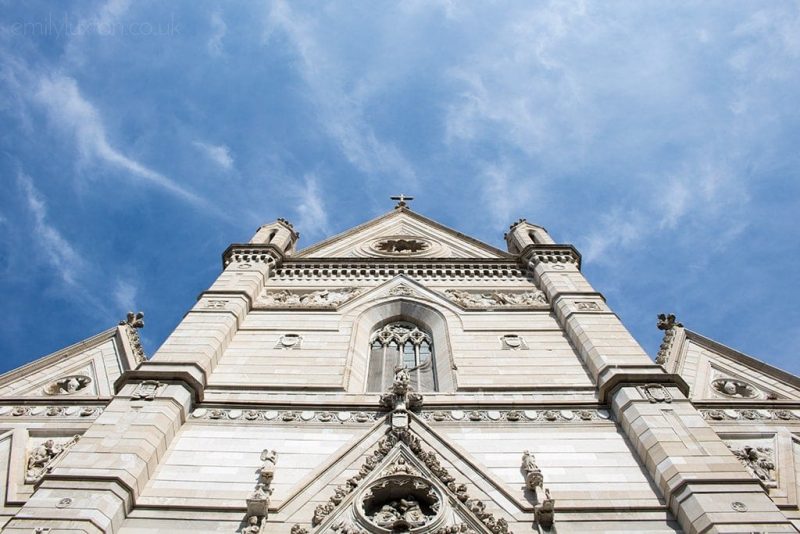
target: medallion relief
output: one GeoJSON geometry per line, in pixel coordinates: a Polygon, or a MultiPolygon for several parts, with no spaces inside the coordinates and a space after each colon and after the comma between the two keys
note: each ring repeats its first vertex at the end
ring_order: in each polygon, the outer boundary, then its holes
{"type": "Polygon", "coordinates": [[[92,381],[89,377],[81,375],[72,375],[56,380],[44,386],[43,393],[47,395],[72,395],[86,389],[92,381]]]}

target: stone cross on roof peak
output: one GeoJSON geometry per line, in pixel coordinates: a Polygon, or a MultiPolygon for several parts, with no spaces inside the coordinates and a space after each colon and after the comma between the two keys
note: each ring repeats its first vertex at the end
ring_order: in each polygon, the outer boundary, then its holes
{"type": "Polygon", "coordinates": [[[397,200],[398,202],[395,208],[400,208],[408,206],[406,201],[410,201],[414,199],[414,197],[403,195],[405,194],[401,194],[398,196],[391,196],[390,199],[393,200],[397,200]]]}

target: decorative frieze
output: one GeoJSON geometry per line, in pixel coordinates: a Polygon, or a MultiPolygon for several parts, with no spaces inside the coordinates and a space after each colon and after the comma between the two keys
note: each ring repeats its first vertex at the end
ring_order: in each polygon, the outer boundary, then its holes
{"type": "Polygon", "coordinates": [[[351,261],[339,263],[328,262],[324,263],[293,261],[287,260],[274,274],[271,281],[284,282],[301,281],[345,281],[349,282],[370,281],[385,281],[402,274],[419,281],[456,281],[477,282],[482,281],[501,282],[505,281],[523,283],[530,281],[529,277],[516,262],[444,262],[426,261],[403,263],[373,261],[367,262],[351,261]]]}
{"type": "Polygon", "coordinates": [[[261,307],[277,307],[281,308],[285,307],[312,308],[335,308],[361,293],[361,288],[340,288],[336,289],[325,289],[313,291],[294,291],[286,290],[274,291],[268,290],[263,293],[255,305],[261,307]]]}
{"type": "Polygon", "coordinates": [[[384,415],[375,412],[359,411],[355,412],[345,411],[280,410],[258,410],[210,408],[201,407],[194,410],[191,415],[191,419],[213,421],[236,421],[242,423],[270,423],[274,424],[297,423],[316,423],[333,424],[356,423],[371,423],[384,415]]]}
{"type": "Polygon", "coordinates": [[[548,308],[549,306],[543,292],[537,289],[523,292],[484,292],[468,291],[457,289],[448,289],[444,291],[446,297],[465,308],[472,309],[482,309],[502,307],[515,308],[548,308]]]}
{"type": "Polygon", "coordinates": [[[742,421],[751,421],[755,420],[764,421],[774,421],[783,422],[800,420],[800,410],[794,409],[721,409],[704,409],[700,411],[705,419],[713,421],[731,421],[735,420],[742,421]]]}
{"type": "Polygon", "coordinates": [[[573,264],[579,264],[579,256],[571,246],[551,246],[532,250],[530,260],[534,267],[537,263],[573,264]]]}
{"type": "Polygon", "coordinates": [[[278,254],[273,247],[257,245],[238,245],[229,247],[225,252],[223,256],[223,266],[226,267],[231,264],[248,264],[257,263],[276,264],[275,256],[278,254]]]}
{"type": "Polygon", "coordinates": [[[0,417],[42,417],[49,418],[56,417],[79,418],[92,418],[97,416],[103,411],[103,407],[99,406],[89,406],[83,405],[81,406],[0,406],[0,417]]]}
{"type": "Polygon", "coordinates": [[[577,423],[581,422],[609,420],[611,416],[608,411],[600,409],[578,409],[574,410],[564,409],[550,409],[546,410],[441,410],[423,411],[420,415],[425,421],[442,422],[473,423],[478,422],[504,422],[519,423],[534,422],[543,423],[562,422],[577,423]]]}

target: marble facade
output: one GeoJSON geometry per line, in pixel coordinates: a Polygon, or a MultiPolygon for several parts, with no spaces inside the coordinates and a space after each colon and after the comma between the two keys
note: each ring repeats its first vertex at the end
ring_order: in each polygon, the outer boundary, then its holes
{"type": "Polygon", "coordinates": [[[107,331],[0,376],[0,525],[6,533],[63,533],[226,532],[292,534],[414,533],[469,534],[624,532],[796,532],[800,522],[800,379],[688,330],[671,315],[658,318],[664,339],[655,361],[645,353],[581,272],[581,256],[573,246],[555,243],[544,229],[520,219],[506,234],[507,250],[499,250],[411,211],[404,199],[388,214],[299,251],[297,231],[284,219],[262,226],[248,243],[231,245],[223,254],[223,271],[152,358],[146,359],[137,335],[145,319],[136,313],[107,331]]]}

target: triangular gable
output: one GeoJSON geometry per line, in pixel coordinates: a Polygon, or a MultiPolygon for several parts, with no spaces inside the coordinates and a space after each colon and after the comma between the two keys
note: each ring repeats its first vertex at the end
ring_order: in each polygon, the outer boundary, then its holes
{"type": "Polygon", "coordinates": [[[675,326],[673,340],[668,348],[666,366],[668,371],[680,374],[691,387],[690,398],[696,400],[750,401],[768,399],[800,399],[800,379],[789,373],[712,340],[690,330],[675,326]]]}
{"type": "Polygon", "coordinates": [[[4,374],[0,376],[0,398],[44,398],[56,400],[78,397],[111,397],[113,393],[113,382],[126,370],[135,368],[137,364],[128,334],[126,326],[117,326],[4,374]]]}
{"type": "Polygon", "coordinates": [[[425,258],[467,258],[496,259],[511,258],[510,254],[454,230],[405,208],[398,209],[306,248],[293,256],[293,258],[324,258],[375,257],[420,259],[425,258]],[[395,242],[414,240],[414,244],[421,249],[404,253],[394,253],[392,249],[382,250],[382,247],[392,247],[395,242]]]}
{"type": "Polygon", "coordinates": [[[365,302],[373,303],[385,298],[412,298],[436,303],[441,306],[447,307],[454,311],[458,310],[455,304],[441,294],[426,287],[404,274],[400,274],[389,280],[360,294],[342,304],[339,310],[343,312],[350,309],[357,307],[365,302]]]}
{"type": "Polygon", "coordinates": [[[363,453],[345,462],[335,462],[326,472],[318,473],[317,481],[280,507],[274,519],[303,526],[313,533],[326,533],[356,521],[354,508],[373,486],[396,474],[421,477],[438,491],[447,507],[446,516],[439,517],[442,525],[467,525],[476,532],[488,534],[492,532],[488,524],[531,522],[533,507],[510,496],[514,493],[488,474],[475,470],[473,460],[464,457],[419,418],[409,413],[413,430],[407,429],[395,431],[379,427],[365,437],[363,444],[353,445],[353,451],[359,450],[363,453]],[[308,498],[319,503],[313,509],[303,504],[308,498]]]}

